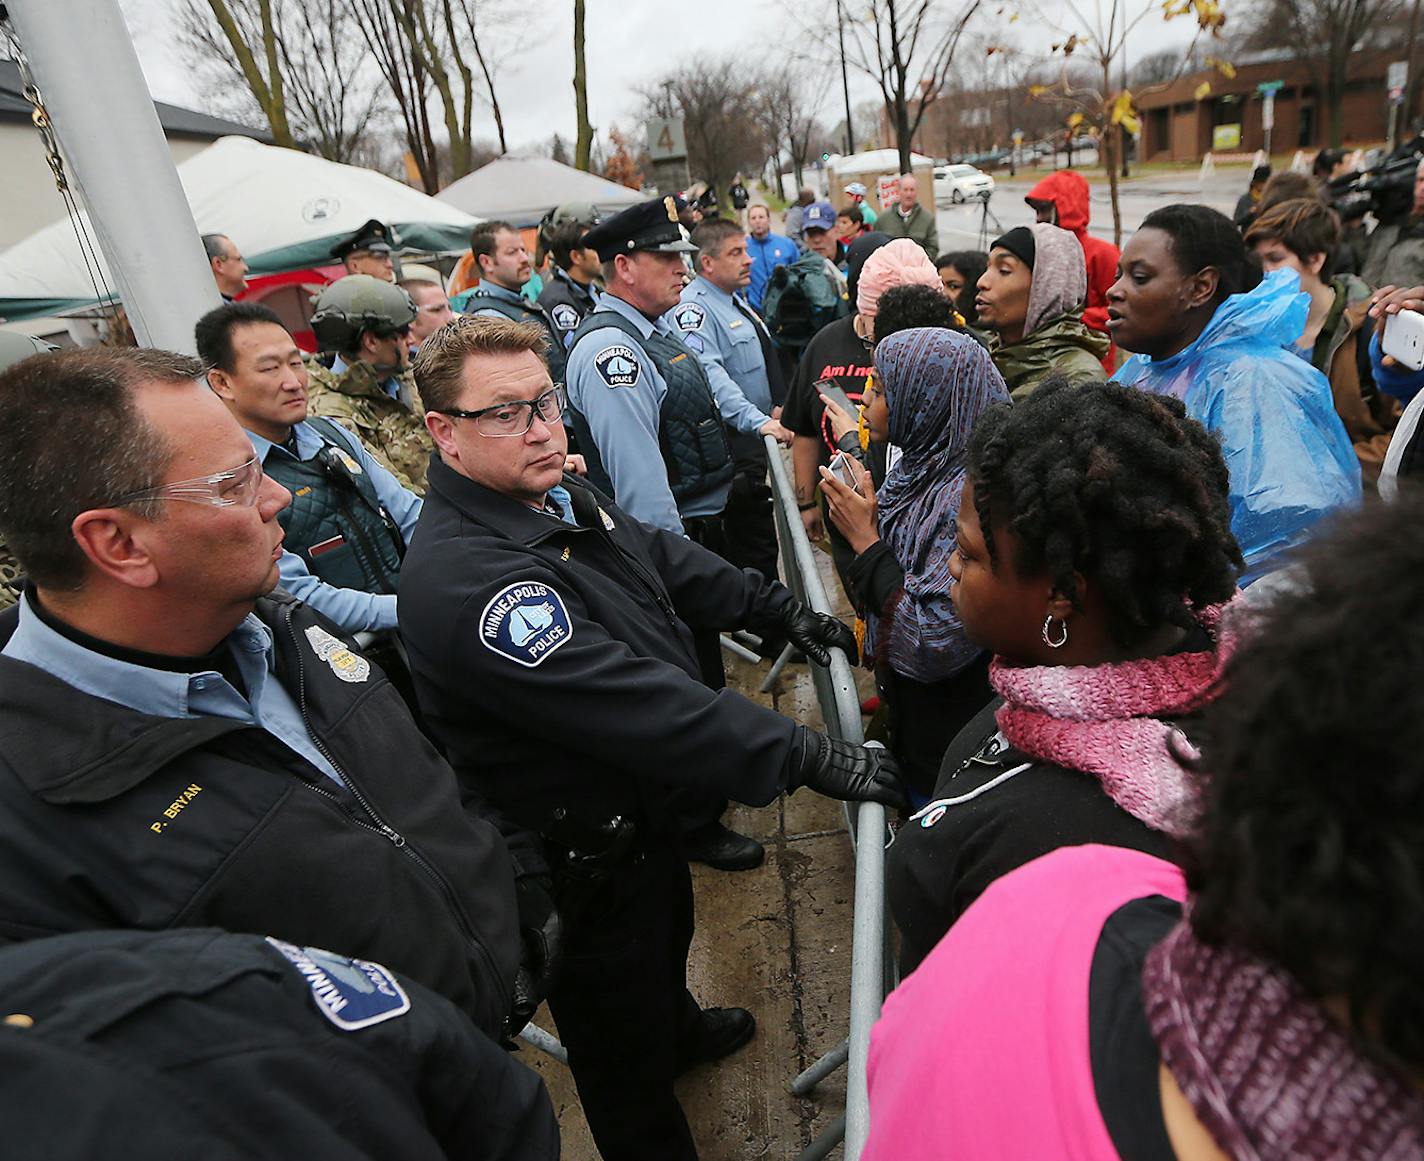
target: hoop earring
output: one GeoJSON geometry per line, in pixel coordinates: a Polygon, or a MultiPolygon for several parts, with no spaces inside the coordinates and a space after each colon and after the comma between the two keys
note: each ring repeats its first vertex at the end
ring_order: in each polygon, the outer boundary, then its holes
{"type": "Polygon", "coordinates": [[[1051,648],[1056,649],[1063,647],[1068,642],[1068,627],[1066,619],[1060,620],[1061,630],[1061,636],[1055,641],[1050,634],[1050,627],[1055,619],[1050,613],[1045,619],[1041,633],[1043,642],[1051,648]]]}

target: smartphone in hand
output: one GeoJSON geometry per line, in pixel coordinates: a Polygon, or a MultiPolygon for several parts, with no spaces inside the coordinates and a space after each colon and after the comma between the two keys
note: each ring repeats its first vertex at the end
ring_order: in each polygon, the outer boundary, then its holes
{"type": "Polygon", "coordinates": [[[1412,310],[1402,310],[1397,314],[1386,316],[1381,341],[1381,349],[1383,354],[1392,358],[1403,367],[1415,371],[1424,370],[1424,316],[1412,310]]]}
{"type": "Polygon", "coordinates": [[[837,479],[858,494],[862,494],[859,484],[859,478],[850,463],[851,458],[845,451],[837,451],[830,462],[829,469],[837,479]]]}

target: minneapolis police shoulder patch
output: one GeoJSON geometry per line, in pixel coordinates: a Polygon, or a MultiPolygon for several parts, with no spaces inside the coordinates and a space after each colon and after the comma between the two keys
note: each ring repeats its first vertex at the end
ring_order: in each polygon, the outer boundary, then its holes
{"type": "Polygon", "coordinates": [[[628,345],[616,344],[604,348],[594,357],[595,368],[606,384],[610,387],[620,387],[633,386],[638,381],[640,374],[640,366],[637,352],[628,345]]]}
{"type": "Polygon", "coordinates": [[[404,1015],[411,1007],[410,999],[394,975],[380,964],[346,957],[318,948],[297,946],[270,936],[266,940],[306,980],[318,1010],[333,1024],[344,1031],[352,1032],[404,1015]]]}
{"type": "Polygon", "coordinates": [[[479,632],[484,645],[493,652],[526,667],[536,667],[572,638],[573,627],[562,598],[549,586],[540,582],[526,581],[508,585],[491,599],[481,614],[479,632]]]}
{"type": "Polygon", "coordinates": [[[700,330],[705,323],[705,312],[703,307],[695,303],[684,303],[676,307],[673,312],[674,320],[679,329],[686,331],[700,330]]]}
{"type": "Polygon", "coordinates": [[[551,311],[551,317],[556,326],[563,330],[568,331],[576,328],[580,320],[577,310],[569,304],[558,304],[551,311]]]}

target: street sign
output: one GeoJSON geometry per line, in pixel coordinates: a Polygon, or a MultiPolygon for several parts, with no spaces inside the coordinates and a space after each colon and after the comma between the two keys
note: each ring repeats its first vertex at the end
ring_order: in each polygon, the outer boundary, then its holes
{"type": "Polygon", "coordinates": [[[1262,129],[1270,132],[1274,127],[1274,114],[1275,92],[1271,91],[1263,94],[1262,121],[1262,129]]]}
{"type": "Polygon", "coordinates": [[[1015,145],[1021,145],[1025,136],[1024,131],[1020,129],[1015,129],[1012,134],[1013,140],[1015,145]]]}
{"type": "Polygon", "coordinates": [[[1241,143],[1241,126],[1239,123],[1214,126],[1212,148],[1216,151],[1224,151],[1239,148],[1241,143]]]}
{"type": "Polygon", "coordinates": [[[1284,80],[1275,80],[1257,84],[1256,91],[1262,94],[1273,94],[1283,88],[1284,84],[1284,80]]]}
{"type": "Polygon", "coordinates": [[[649,120],[646,125],[649,157],[654,162],[675,160],[685,158],[687,154],[684,123],[682,118],[655,118],[649,120]]]}
{"type": "Polygon", "coordinates": [[[1390,102],[1394,104],[1402,104],[1408,80],[1408,61],[1397,61],[1389,64],[1387,69],[1386,82],[1390,102]]]}

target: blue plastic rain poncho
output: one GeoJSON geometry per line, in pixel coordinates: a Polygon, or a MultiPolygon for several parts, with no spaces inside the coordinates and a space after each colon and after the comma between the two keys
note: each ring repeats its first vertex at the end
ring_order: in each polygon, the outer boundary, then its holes
{"type": "Polygon", "coordinates": [[[1280,270],[1267,275],[1252,292],[1227,297],[1197,340],[1178,355],[1158,360],[1135,354],[1115,373],[1115,382],[1182,399],[1190,415],[1219,437],[1230,474],[1231,525],[1246,560],[1243,587],[1282,564],[1280,553],[1301,540],[1316,521],[1338,507],[1358,503],[1362,493],[1360,465],[1333,403],[1329,382],[1321,372],[1287,350],[1305,330],[1309,302],[1294,271],[1280,270]]]}

